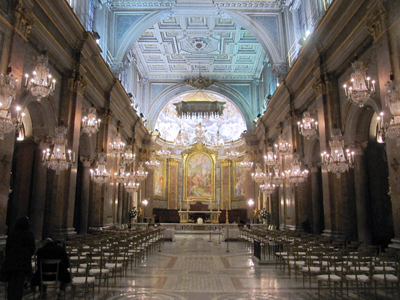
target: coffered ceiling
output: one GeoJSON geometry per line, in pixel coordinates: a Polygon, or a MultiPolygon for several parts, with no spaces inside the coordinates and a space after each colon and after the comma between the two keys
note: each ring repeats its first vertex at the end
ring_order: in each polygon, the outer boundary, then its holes
{"type": "Polygon", "coordinates": [[[230,19],[222,19],[218,15],[198,16],[186,16],[181,15],[168,17],[144,31],[134,45],[131,51],[137,58],[137,65],[142,75],[150,79],[182,79],[193,76],[198,76],[200,71],[201,75],[219,80],[253,80],[259,78],[264,64],[267,60],[266,54],[262,47],[253,35],[230,19]]]}

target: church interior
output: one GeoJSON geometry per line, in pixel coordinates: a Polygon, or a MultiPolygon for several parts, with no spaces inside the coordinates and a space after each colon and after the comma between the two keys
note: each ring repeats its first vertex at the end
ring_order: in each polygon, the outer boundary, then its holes
{"type": "Polygon", "coordinates": [[[119,273],[110,270],[110,289],[101,284],[103,277],[97,278],[93,299],[196,299],[207,300],[254,299],[358,299],[398,299],[400,274],[400,162],[400,3],[396,0],[0,0],[0,249],[4,249],[8,235],[19,218],[27,216],[37,244],[49,237],[60,242],[75,256],[79,243],[89,245],[100,237],[136,247],[128,264],[119,273]],[[325,285],[323,277],[333,264],[309,265],[307,256],[310,250],[327,244],[326,249],[344,250],[356,266],[355,254],[376,249],[376,259],[365,274],[364,291],[354,290],[346,295],[345,285],[352,278],[351,267],[341,269],[340,281],[325,285]],[[254,270],[253,277],[246,270],[254,270]]]}

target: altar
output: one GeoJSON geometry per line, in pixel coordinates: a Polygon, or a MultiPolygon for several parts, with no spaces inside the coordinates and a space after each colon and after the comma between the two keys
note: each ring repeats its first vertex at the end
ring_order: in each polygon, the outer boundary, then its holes
{"type": "Polygon", "coordinates": [[[219,223],[219,217],[222,211],[218,210],[208,210],[208,204],[204,204],[200,202],[198,202],[194,204],[190,204],[190,209],[188,210],[179,210],[178,212],[180,219],[180,223],[199,223],[196,221],[200,218],[203,224],[204,223],[219,223]]]}

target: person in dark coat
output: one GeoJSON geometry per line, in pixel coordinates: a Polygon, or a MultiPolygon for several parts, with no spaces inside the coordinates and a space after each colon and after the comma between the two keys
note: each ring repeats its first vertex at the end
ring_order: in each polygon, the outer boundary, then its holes
{"type": "Polygon", "coordinates": [[[40,286],[40,272],[41,260],[46,259],[60,259],[61,261],[59,265],[58,277],[58,281],[61,282],[60,286],[60,290],[65,290],[66,284],[71,282],[71,278],[69,270],[69,259],[67,254],[64,248],[56,244],[51,238],[47,238],[45,245],[41,248],[37,250],[37,263],[38,269],[35,274],[32,280],[32,286],[40,286]]]}
{"type": "Polygon", "coordinates": [[[18,300],[22,299],[23,295],[24,281],[26,276],[30,276],[32,273],[32,269],[31,258],[35,251],[35,241],[33,233],[29,229],[29,221],[27,217],[17,219],[14,229],[10,233],[7,238],[5,252],[5,260],[1,269],[2,277],[8,281],[7,298],[9,300],[18,300]]]}

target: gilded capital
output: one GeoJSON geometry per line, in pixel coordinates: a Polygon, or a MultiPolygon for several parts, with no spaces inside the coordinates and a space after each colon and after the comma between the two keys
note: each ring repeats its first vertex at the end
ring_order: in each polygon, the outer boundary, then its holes
{"type": "Polygon", "coordinates": [[[19,2],[14,12],[15,17],[15,21],[14,25],[15,27],[21,34],[23,36],[26,38],[31,31],[33,27],[34,23],[34,19],[33,15],[31,11],[25,7],[23,5],[21,2],[19,2]]]}
{"type": "Polygon", "coordinates": [[[374,10],[368,15],[367,20],[367,30],[369,34],[373,36],[375,42],[385,33],[387,28],[386,26],[386,22],[385,22],[387,14],[383,4],[383,1],[380,1],[380,2],[374,10]]]}

